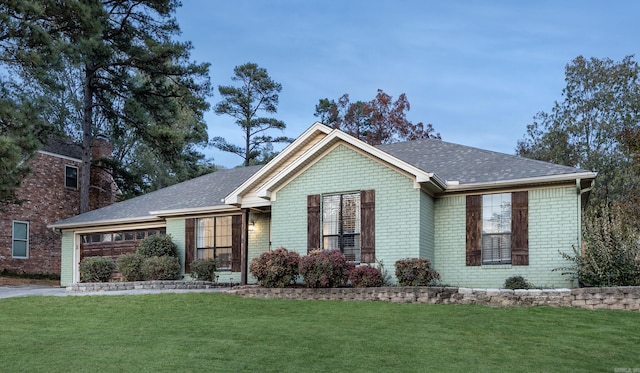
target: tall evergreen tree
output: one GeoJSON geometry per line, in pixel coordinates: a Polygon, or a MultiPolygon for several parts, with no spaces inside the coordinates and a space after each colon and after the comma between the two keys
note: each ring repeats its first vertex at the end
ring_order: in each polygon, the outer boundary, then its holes
{"type": "MultiPolygon", "coordinates": [[[[201,118],[208,105],[205,99],[210,93],[207,64],[197,64],[189,61],[190,43],[173,40],[181,32],[173,14],[180,3],[174,0],[103,0],[60,2],[41,0],[1,0],[0,5],[0,24],[5,30],[0,36],[0,58],[7,68],[17,72],[23,83],[44,91],[51,98],[73,95],[79,99],[71,104],[53,105],[49,117],[56,118],[65,131],[81,135],[83,150],[83,168],[88,169],[92,162],[90,149],[93,137],[102,131],[115,140],[124,135],[135,142],[141,142],[171,169],[180,168],[187,150],[191,151],[193,145],[207,143],[206,126],[201,118]],[[68,116],[72,112],[81,117],[79,128],[68,116]],[[72,82],[78,89],[73,93],[69,92],[67,82],[72,82]]],[[[81,176],[81,212],[88,211],[89,172],[83,172],[81,176]]]]}
{"type": "Polygon", "coordinates": [[[290,138],[283,136],[274,137],[265,133],[271,129],[285,130],[286,126],[284,122],[270,117],[260,117],[258,112],[264,112],[270,114],[276,113],[279,100],[279,94],[282,89],[281,85],[271,79],[266,70],[253,62],[235,67],[233,80],[240,83],[240,87],[228,86],[219,86],[219,92],[224,99],[216,105],[215,110],[217,114],[228,115],[235,119],[235,123],[242,129],[245,141],[244,146],[238,146],[230,143],[221,137],[216,137],[210,141],[212,145],[223,151],[236,154],[242,158],[244,166],[266,162],[273,157],[272,143],[291,142],[290,138]]]}

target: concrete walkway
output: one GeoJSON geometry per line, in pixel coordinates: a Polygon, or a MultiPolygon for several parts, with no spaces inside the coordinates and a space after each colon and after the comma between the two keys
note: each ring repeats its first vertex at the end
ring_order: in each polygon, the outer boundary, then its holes
{"type": "Polygon", "coordinates": [[[87,292],[67,292],[65,287],[54,287],[31,285],[23,286],[0,286],[0,299],[4,298],[34,296],[81,296],[104,295],[134,295],[149,294],[172,293],[214,292],[223,292],[229,289],[227,288],[197,289],[147,289],[133,290],[111,291],[87,292]]]}

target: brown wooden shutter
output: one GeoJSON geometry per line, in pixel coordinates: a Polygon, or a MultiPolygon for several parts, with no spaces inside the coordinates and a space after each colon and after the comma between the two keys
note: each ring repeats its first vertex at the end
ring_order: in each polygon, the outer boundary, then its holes
{"type": "Polygon", "coordinates": [[[190,273],[191,269],[191,263],[193,262],[196,248],[195,245],[195,223],[196,219],[191,218],[185,220],[185,273],[190,273]]]}
{"type": "Polygon", "coordinates": [[[512,216],[511,239],[511,257],[512,265],[524,266],[529,265],[528,246],[528,194],[527,190],[522,192],[516,192],[512,193],[512,216]]]}
{"type": "Polygon", "coordinates": [[[466,198],[466,266],[481,266],[482,240],[482,195],[468,195],[466,198]]]}
{"type": "Polygon", "coordinates": [[[364,190],[360,192],[361,214],[361,263],[375,263],[375,190],[364,190]]]}
{"type": "Polygon", "coordinates": [[[241,260],[242,252],[241,254],[242,242],[242,215],[232,215],[232,242],[231,265],[231,272],[241,272],[241,260]]]}
{"type": "Polygon", "coordinates": [[[308,233],[307,254],[312,250],[321,248],[320,243],[320,194],[314,195],[307,195],[307,213],[308,211],[307,220],[308,233]]]}

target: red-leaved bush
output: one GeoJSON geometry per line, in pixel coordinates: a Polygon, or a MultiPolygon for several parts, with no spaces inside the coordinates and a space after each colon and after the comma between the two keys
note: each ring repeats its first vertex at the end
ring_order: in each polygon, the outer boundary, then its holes
{"type": "Polygon", "coordinates": [[[348,263],[344,255],[338,250],[315,250],[306,255],[301,258],[299,266],[299,272],[304,278],[304,282],[308,288],[324,288],[344,286],[346,284],[350,270],[354,267],[354,263],[348,263]]]}
{"type": "Polygon", "coordinates": [[[384,284],[384,279],[382,274],[380,270],[372,266],[366,265],[362,265],[351,270],[349,274],[349,279],[351,282],[353,287],[380,287],[384,284]]]}
{"type": "Polygon", "coordinates": [[[250,266],[250,272],[259,282],[262,286],[269,287],[283,287],[292,283],[295,283],[298,276],[298,270],[300,259],[299,253],[288,251],[282,247],[274,250],[262,253],[259,257],[253,259],[250,266]]]}
{"type": "Polygon", "coordinates": [[[402,259],[395,262],[396,273],[396,277],[400,286],[428,286],[432,284],[434,280],[439,280],[440,276],[438,272],[432,269],[431,269],[429,260],[422,258],[410,258],[406,259],[402,259]]]}

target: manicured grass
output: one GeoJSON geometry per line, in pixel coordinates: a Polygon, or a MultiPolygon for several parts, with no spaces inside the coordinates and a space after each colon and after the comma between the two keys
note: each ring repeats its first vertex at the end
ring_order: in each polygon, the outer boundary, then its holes
{"type": "Polygon", "coordinates": [[[0,370],[10,372],[184,372],[192,371],[219,372],[323,372],[528,371],[550,372],[565,371],[612,371],[616,368],[640,368],[640,313],[621,311],[593,311],[564,308],[493,308],[477,306],[456,306],[354,302],[245,299],[223,294],[193,293],[129,296],[37,297],[0,299],[0,370]]]}

